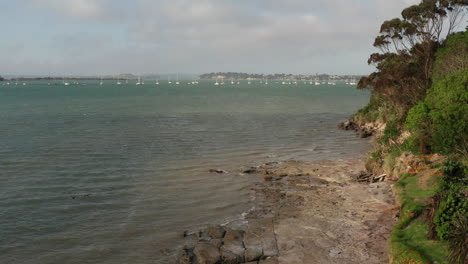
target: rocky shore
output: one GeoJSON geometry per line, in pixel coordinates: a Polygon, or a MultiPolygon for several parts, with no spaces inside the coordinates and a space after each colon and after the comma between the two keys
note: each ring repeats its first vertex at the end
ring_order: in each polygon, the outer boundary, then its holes
{"type": "MultiPolygon", "coordinates": [[[[390,186],[387,182],[361,183],[357,179],[363,174],[364,162],[360,160],[334,160],[310,163],[297,161],[272,162],[238,171],[258,178],[257,183],[251,188],[255,195],[255,209],[246,214],[244,224],[233,227],[229,226],[213,226],[195,232],[185,231],[185,245],[182,251],[174,256],[173,263],[187,264],[256,263],[260,264],[279,263],[291,264],[298,263],[388,263],[387,241],[397,213],[390,186]]],[[[223,170],[219,170],[218,174],[222,177],[223,170]]]]}

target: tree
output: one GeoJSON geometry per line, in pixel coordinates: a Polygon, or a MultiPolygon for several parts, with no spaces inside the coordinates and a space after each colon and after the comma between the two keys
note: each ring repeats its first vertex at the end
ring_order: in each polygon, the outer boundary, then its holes
{"type": "Polygon", "coordinates": [[[377,71],[361,79],[358,88],[372,88],[384,98],[406,111],[415,105],[424,98],[426,90],[431,86],[432,66],[435,59],[435,54],[442,41],[456,29],[466,14],[467,0],[422,0],[419,4],[408,7],[401,12],[402,18],[395,18],[384,22],[381,26],[380,31],[374,42],[374,46],[382,52],[371,54],[368,63],[376,66],[377,71]]]}

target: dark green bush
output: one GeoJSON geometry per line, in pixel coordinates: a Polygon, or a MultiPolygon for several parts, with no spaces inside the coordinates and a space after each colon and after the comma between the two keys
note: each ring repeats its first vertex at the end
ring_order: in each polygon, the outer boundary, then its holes
{"type": "Polygon", "coordinates": [[[457,150],[466,150],[467,146],[468,126],[468,70],[461,71],[452,73],[434,84],[432,88],[428,91],[426,102],[430,109],[430,118],[433,131],[431,143],[434,151],[447,154],[457,152],[457,150]]]}
{"type": "Polygon", "coordinates": [[[437,152],[445,154],[456,153],[467,153],[468,133],[468,70],[463,70],[450,74],[436,82],[428,91],[426,99],[414,107],[410,110],[406,119],[405,126],[412,134],[412,145],[417,149],[437,152]]]}
{"type": "Polygon", "coordinates": [[[468,257],[468,246],[467,242],[468,232],[468,215],[458,214],[456,218],[454,219],[453,223],[453,227],[450,231],[448,235],[449,247],[450,253],[449,258],[451,263],[458,264],[465,264],[468,257]]]}
{"type": "Polygon", "coordinates": [[[434,223],[436,226],[437,233],[440,239],[446,239],[448,234],[452,228],[454,219],[460,214],[464,215],[468,215],[468,200],[465,193],[466,193],[468,185],[468,166],[466,166],[460,161],[452,157],[450,157],[444,164],[441,170],[444,174],[444,176],[439,185],[441,196],[441,201],[438,209],[434,217],[434,223]]]}

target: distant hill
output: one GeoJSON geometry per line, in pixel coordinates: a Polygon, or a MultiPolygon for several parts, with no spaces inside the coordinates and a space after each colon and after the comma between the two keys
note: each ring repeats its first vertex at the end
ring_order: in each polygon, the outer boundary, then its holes
{"type": "Polygon", "coordinates": [[[343,80],[360,79],[362,76],[354,75],[336,75],[322,74],[300,75],[286,74],[284,73],[266,74],[242,73],[238,72],[211,72],[213,73],[208,73],[200,75],[200,79],[261,79],[268,79],[273,80],[271,79],[282,80],[343,80]]]}

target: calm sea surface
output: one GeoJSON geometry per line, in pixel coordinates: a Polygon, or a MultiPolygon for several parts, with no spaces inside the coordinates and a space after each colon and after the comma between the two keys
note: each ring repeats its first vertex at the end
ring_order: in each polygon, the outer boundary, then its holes
{"type": "Polygon", "coordinates": [[[305,160],[332,159],[353,157],[368,148],[368,143],[351,133],[336,129],[337,122],[344,120],[368,101],[368,94],[345,84],[315,86],[310,84],[286,85],[272,82],[268,85],[242,83],[238,85],[213,86],[213,82],[202,82],[198,85],[170,85],[163,83],[158,86],[148,80],[144,86],[132,84],[118,86],[109,80],[102,86],[90,81],[79,85],[49,85],[43,82],[31,82],[24,86],[0,86],[0,263],[160,263],[164,259],[160,249],[177,247],[183,230],[195,230],[210,224],[219,224],[239,219],[250,207],[252,176],[239,175],[239,168],[266,162],[292,159],[305,160]],[[218,175],[207,172],[213,167],[228,170],[228,174],[218,175]]]}

